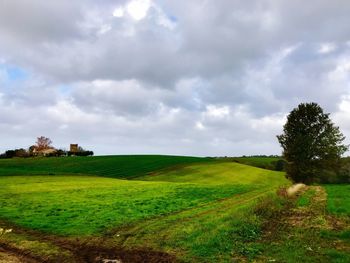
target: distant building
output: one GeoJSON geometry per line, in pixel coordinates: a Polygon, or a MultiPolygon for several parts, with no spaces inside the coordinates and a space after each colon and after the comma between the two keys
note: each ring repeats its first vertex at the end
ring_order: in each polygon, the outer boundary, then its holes
{"type": "Polygon", "coordinates": [[[79,144],[70,144],[70,151],[67,152],[67,155],[70,156],[93,156],[93,151],[85,150],[81,147],[77,145],[79,144]]]}
{"type": "Polygon", "coordinates": [[[38,147],[34,147],[32,150],[32,155],[35,156],[48,156],[56,153],[58,151],[54,148],[50,148],[42,149],[40,150],[36,148],[38,147]]]}
{"type": "Polygon", "coordinates": [[[78,151],[78,144],[70,144],[70,152],[75,153],[79,152],[78,151]]]}
{"type": "Polygon", "coordinates": [[[51,154],[55,154],[57,151],[57,150],[53,148],[48,148],[50,149],[45,149],[40,152],[45,156],[47,156],[51,154]]]}

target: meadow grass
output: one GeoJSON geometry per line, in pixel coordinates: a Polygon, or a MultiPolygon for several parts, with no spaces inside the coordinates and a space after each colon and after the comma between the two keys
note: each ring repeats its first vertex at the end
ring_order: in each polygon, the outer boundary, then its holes
{"type": "Polygon", "coordinates": [[[326,208],[329,215],[331,215],[333,222],[337,222],[338,226],[333,229],[323,229],[320,234],[321,237],[329,243],[338,244],[334,247],[328,248],[324,250],[324,252],[330,260],[330,262],[334,262],[341,263],[350,262],[350,195],[350,184],[333,185],[329,184],[323,186],[327,193],[327,203],[326,208]]]}
{"type": "Polygon", "coordinates": [[[130,181],[106,178],[77,176],[17,176],[15,177],[2,177],[0,182],[0,198],[1,202],[0,211],[1,217],[24,227],[62,235],[83,235],[103,233],[108,228],[129,224],[138,220],[161,215],[193,207],[205,203],[253,190],[255,186],[239,185],[201,185],[177,183],[130,181]]]}
{"type": "Polygon", "coordinates": [[[26,160],[33,169],[22,168],[16,163],[18,170],[27,169],[32,176],[0,176],[0,218],[23,227],[63,236],[86,237],[110,237],[112,244],[131,249],[146,247],[175,254],[181,260],[187,262],[231,262],[233,255],[253,257],[260,251],[259,244],[252,242],[259,238],[261,221],[251,210],[264,197],[275,194],[277,187],[290,184],[282,172],[276,172],[236,163],[231,161],[227,162],[200,159],[199,163],[193,158],[186,164],[177,161],[176,166],[154,165],[146,164],[146,168],[138,167],[136,172],[126,172],[127,176],[115,171],[116,167],[105,167],[100,164],[91,165],[85,159],[79,164],[80,158],[61,158],[67,160],[68,164],[61,163],[62,167],[54,166],[54,161],[44,160],[44,172],[53,167],[52,171],[63,173],[73,164],[77,166],[70,175],[33,176],[38,164],[32,164],[33,160],[26,160]],[[91,174],[123,177],[133,180],[126,180],[78,175],[87,169],[85,166],[92,168],[91,174]],[[149,166],[159,168],[152,170],[148,169],[149,166]],[[105,172],[109,169],[114,172],[105,172]]]}
{"type": "Polygon", "coordinates": [[[327,192],[327,200],[328,200],[327,204],[327,208],[328,212],[332,214],[350,216],[350,184],[344,184],[342,185],[323,185],[327,192]]]}
{"type": "Polygon", "coordinates": [[[71,157],[49,158],[24,158],[0,159],[0,176],[13,175],[42,175],[65,174],[88,174],[100,176],[119,178],[129,178],[149,173],[154,171],[171,167],[185,165],[191,163],[197,163],[214,161],[212,158],[207,158],[180,156],[148,155],[121,155],[117,156],[106,156],[84,157],[71,157]]]}
{"type": "Polygon", "coordinates": [[[232,186],[239,184],[249,186],[256,186],[251,191],[218,201],[209,203],[205,205],[165,216],[160,221],[158,218],[145,220],[129,226],[115,229],[115,242],[131,247],[141,246],[146,243],[150,246],[157,249],[165,249],[170,252],[176,252],[184,262],[231,262],[233,254],[245,255],[251,255],[256,252],[255,245],[246,246],[247,240],[259,238],[261,221],[251,212],[254,206],[267,196],[273,195],[279,186],[291,184],[285,179],[284,173],[266,170],[236,163],[224,163],[193,164],[178,169],[158,172],[148,176],[137,178],[141,180],[146,180],[156,182],[169,182],[173,183],[184,182],[201,185],[232,186]],[[153,238],[156,232],[158,238],[153,238]]]}
{"type": "Polygon", "coordinates": [[[175,170],[157,172],[149,176],[139,177],[139,180],[153,181],[182,182],[208,184],[231,184],[262,185],[267,185],[271,187],[282,184],[287,184],[290,182],[285,177],[283,172],[272,171],[232,162],[219,163],[213,162],[214,163],[196,164],[188,165],[175,170]]]}
{"type": "Polygon", "coordinates": [[[256,190],[232,197],[219,202],[214,202],[202,207],[198,207],[178,213],[168,215],[160,220],[156,219],[149,219],[125,228],[115,229],[114,241],[130,248],[147,245],[153,248],[177,254],[182,261],[187,262],[232,262],[232,258],[234,254],[246,254],[250,252],[242,251],[248,240],[258,238],[260,231],[260,224],[259,219],[251,212],[255,205],[263,198],[274,193],[274,189],[262,189],[256,190]]]}
{"type": "Polygon", "coordinates": [[[298,207],[302,207],[310,205],[312,197],[315,195],[315,190],[313,189],[308,189],[307,191],[298,198],[296,204],[298,207]]]}

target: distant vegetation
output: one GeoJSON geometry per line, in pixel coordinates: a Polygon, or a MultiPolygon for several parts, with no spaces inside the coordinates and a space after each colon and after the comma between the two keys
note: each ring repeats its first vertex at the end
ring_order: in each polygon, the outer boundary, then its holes
{"type": "Polygon", "coordinates": [[[284,161],[282,157],[276,156],[245,156],[243,157],[237,157],[229,158],[232,160],[236,162],[261,168],[276,171],[284,171],[285,169],[286,162],[284,161]]]}
{"type": "Polygon", "coordinates": [[[76,151],[68,151],[61,149],[57,149],[52,146],[52,142],[50,138],[43,136],[39,136],[35,144],[26,149],[21,148],[12,150],[8,150],[1,154],[0,155],[0,159],[18,158],[39,157],[53,157],[76,156],[94,156],[94,151],[86,150],[81,147],[77,147],[76,151]]]}
{"type": "MultiPolygon", "coordinates": [[[[251,156],[247,157],[239,157],[227,158],[236,162],[261,168],[266,169],[277,171],[286,171],[287,162],[281,157],[261,156],[251,156]]],[[[350,157],[344,157],[339,160],[338,168],[335,170],[324,169],[319,175],[319,181],[325,183],[333,184],[342,183],[350,183],[350,157]]]]}

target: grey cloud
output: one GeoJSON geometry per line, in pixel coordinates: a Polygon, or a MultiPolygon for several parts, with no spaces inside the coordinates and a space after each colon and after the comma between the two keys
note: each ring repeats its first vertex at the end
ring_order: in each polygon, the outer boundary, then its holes
{"type": "MultiPolygon", "coordinates": [[[[33,1],[2,1],[0,11],[0,59],[27,70],[32,76],[22,83],[10,84],[11,88],[0,87],[1,135],[14,143],[19,136],[23,142],[45,133],[60,145],[66,145],[65,140],[80,141],[86,145],[97,145],[97,153],[162,153],[212,155],[280,153],[275,137],[281,130],[284,116],[301,101],[316,101],[336,116],[340,122],[347,123],[346,113],[339,108],[350,91],[349,83],[350,31],[350,3],[345,0],[284,1],[266,0],[240,1],[236,0],[206,1],[154,1],[147,16],[139,21],[133,20],[130,16],[112,17],[113,10],[129,1],[63,1],[55,2],[37,0],[33,1]],[[169,28],[159,23],[159,14],[172,17],[176,26],[169,28]],[[320,52],[320,47],[330,42],[335,48],[320,52]],[[67,87],[63,93],[61,86],[67,87]]],[[[350,136],[347,125],[343,125],[350,136]]]]}
{"type": "Polygon", "coordinates": [[[143,88],[137,81],[130,80],[121,82],[109,81],[97,81],[90,83],[83,83],[74,89],[72,96],[76,105],[88,112],[90,111],[104,113],[112,112],[117,115],[130,117],[134,115],[138,116],[146,114],[152,114],[155,110],[156,112],[159,102],[155,96],[157,92],[143,88]]]}
{"type": "Polygon", "coordinates": [[[55,1],[55,2],[39,0],[29,1],[17,1],[5,0],[0,2],[0,27],[3,34],[8,37],[21,40],[27,40],[35,44],[46,41],[62,41],[70,37],[77,37],[80,35],[78,25],[78,21],[82,19],[82,14],[77,3],[70,1],[55,1]]]}
{"type": "MultiPolygon", "coordinates": [[[[112,19],[111,14],[113,10],[111,4],[106,5],[111,9],[107,12],[108,8],[101,8],[96,13],[97,19],[90,18],[90,23],[97,21],[95,27],[100,26],[104,23],[110,24],[111,30],[105,34],[93,37],[89,35],[63,44],[39,42],[37,46],[32,48],[24,57],[25,61],[39,70],[57,78],[69,81],[79,80],[112,79],[118,80],[134,78],[164,87],[172,87],[179,78],[199,76],[208,79],[239,70],[249,61],[266,56],[269,51],[300,41],[334,41],[344,40],[348,28],[341,22],[348,17],[344,9],[349,11],[350,6],[343,1],[338,1],[342,8],[330,8],[329,12],[325,12],[325,8],[334,6],[326,1],[317,2],[321,7],[315,10],[314,4],[308,4],[300,10],[301,2],[297,1],[281,3],[273,1],[252,1],[248,2],[236,1],[209,1],[203,2],[195,1],[184,3],[166,3],[165,8],[174,9],[174,15],[178,17],[178,25],[175,30],[170,32],[156,24],[149,18],[136,23],[127,19],[112,19]],[[324,30],[322,25],[337,23],[343,26],[332,31],[324,30]],[[125,28],[134,31],[134,36],[124,35],[125,28]],[[295,24],[303,22],[302,30],[295,24]],[[314,30],[317,24],[319,30],[314,30]]],[[[65,19],[74,25],[78,19],[73,15],[73,19],[65,19]]],[[[68,33],[72,27],[62,25],[62,29],[68,33]]],[[[45,13],[60,14],[60,8],[56,12],[52,9],[45,13]]],[[[85,18],[88,9],[76,8],[81,12],[85,11],[85,18]]],[[[80,30],[73,31],[77,36],[82,35],[80,30]]],[[[67,18],[72,16],[67,11],[67,18]]],[[[72,12],[73,8],[66,8],[72,12]]],[[[74,6],[79,6],[77,1],[74,6]]],[[[93,25],[92,29],[97,30],[93,25]]]]}

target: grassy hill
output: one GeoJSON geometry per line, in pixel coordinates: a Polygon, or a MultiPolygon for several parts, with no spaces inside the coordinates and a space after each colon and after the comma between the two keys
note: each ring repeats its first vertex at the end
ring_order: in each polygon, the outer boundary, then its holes
{"type": "MultiPolygon", "coordinates": [[[[265,170],[235,163],[206,163],[202,164],[195,164],[167,170],[137,178],[137,180],[121,180],[88,176],[29,176],[2,176],[0,190],[0,199],[3,200],[0,209],[0,213],[4,219],[29,228],[61,234],[70,235],[96,234],[109,228],[119,226],[140,219],[170,213],[202,204],[259,189],[263,187],[271,189],[279,185],[288,183],[282,173],[265,170]]],[[[148,164],[147,168],[154,166],[148,164]]],[[[187,156],[184,160],[190,160],[187,156]]],[[[139,172],[142,167],[138,167],[139,172]]],[[[96,168],[95,173],[99,172],[96,168]]]]}
{"type": "Polygon", "coordinates": [[[22,176],[3,177],[1,181],[0,194],[1,205],[0,212],[2,218],[27,228],[35,229],[56,234],[73,235],[100,234],[110,228],[132,223],[137,220],[165,214],[193,207],[201,204],[247,192],[252,190],[255,186],[244,186],[240,185],[230,186],[201,185],[153,182],[131,181],[87,176],[32,176],[28,177],[22,176]]]}
{"type": "Polygon", "coordinates": [[[119,178],[128,178],[146,174],[158,170],[174,166],[179,166],[191,163],[211,162],[214,159],[206,158],[179,156],[149,155],[120,155],[117,156],[76,157],[46,158],[24,158],[0,159],[0,176],[11,175],[42,175],[65,174],[85,174],[119,178]]]}
{"type": "Polygon", "coordinates": [[[150,175],[142,177],[138,177],[139,180],[152,181],[181,182],[208,184],[236,184],[253,185],[257,186],[262,185],[268,185],[272,187],[279,184],[288,182],[284,177],[284,172],[271,171],[233,162],[210,162],[212,163],[198,164],[190,164],[180,168],[167,171],[167,170],[154,173],[150,175]]]}
{"type": "MultiPolygon", "coordinates": [[[[275,192],[278,186],[290,183],[285,178],[283,173],[266,170],[231,162],[214,161],[207,158],[158,156],[112,156],[110,157],[78,158],[26,159],[1,160],[0,167],[7,175],[0,176],[0,222],[14,224],[15,228],[29,229],[56,236],[68,237],[73,236],[81,240],[104,239],[108,236],[108,241],[116,246],[131,250],[146,246],[153,250],[169,252],[184,260],[193,261],[195,257],[200,261],[219,259],[224,245],[232,241],[227,232],[240,226],[249,208],[261,198],[275,192]],[[123,179],[97,177],[92,175],[115,177],[123,179]],[[220,239],[214,242],[213,235],[220,239]],[[44,173],[56,174],[48,176],[44,173]]],[[[39,249],[37,243],[24,243],[18,240],[36,239],[43,247],[53,246],[52,242],[38,240],[31,235],[25,238],[21,235],[11,234],[6,241],[13,246],[28,246],[27,250],[34,251],[38,254],[48,253],[39,249]]],[[[65,248],[55,247],[55,251],[67,252],[65,248]]],[[[231,258],[230,253],[225,253],[225,258],[231,258]]]]}
{"type": "Polygon", "coordinates": [[[347,262],[346,252],[349,232],[346,228],[350,212],[347,204],[349,189],[346,185],[338,186],[312,187],[296,201],[276,196],[276,189],[291,184],[285,177],[283,172],[272,171],[234,162],[230,159],[220,160],[202,157],[154,156],[121,156],[25,159],[0,160],[0,228],[11,228],[13,232],[0,236],[0,246],[30,256],[35,260],[49,262],[87,262],[99,262],[97,258],[116,258],[126,262],[172,262],[176,260],[183,262],[240,262],[257,260],[261,262],[296,262],[301,258],[306,262],[347,262]],[[336,232],[331,228],[331,224],[342,224],[343,230],[336,232]],[[341,248],[329,248],[335,242],[341,242],[341,248]],[[326,206],[330,214],[325,214],[326,206]],[[339,261],[331,261],[335,256],[339,261]],[[327,237],[321,238],[321,233],[327,237]]]}

